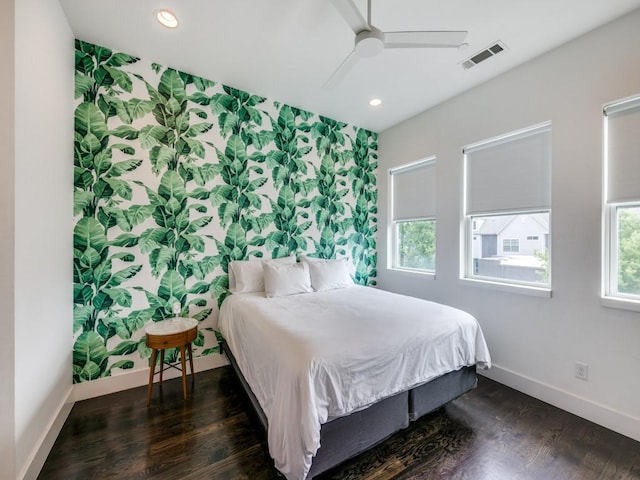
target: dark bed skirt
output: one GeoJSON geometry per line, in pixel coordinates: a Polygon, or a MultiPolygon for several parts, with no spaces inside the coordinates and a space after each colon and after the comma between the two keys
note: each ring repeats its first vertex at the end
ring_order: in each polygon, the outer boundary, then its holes
{"type": "MultiPolygon", "coordinates": [[[[410,424],[408,423],[442,406],[475,387],[477,380],[474,366],[448,373],[429,382],[380,401],[363,410],[330,421],[321,426],[321,446],[313,460],[307,480],[369,449],[410,424]]],[[[266,433],[268,427],[267,418],[250,388],[226,342],[222,340],[221,350],[225,353],[249,398],[257,416],[266,433]]]]}
{"type": "Polygon", "coordinates": [[[333,420],[321,425],[321,445],[313,460],[308,479],[325,471],[369,449],[409,425],[409,418],[407,408],[409,392],[405,391],[376,403],[367,408],[333,420]]]}
{"type": "Polygon", "coordinates": [[[477,381],[476,366],[464,367],[459,370],[443,375],[432,380],[425,384],[415,387],[409,391],[409,419],[413,421],[437,409],[466,392],[476,387],[477,381]]]}

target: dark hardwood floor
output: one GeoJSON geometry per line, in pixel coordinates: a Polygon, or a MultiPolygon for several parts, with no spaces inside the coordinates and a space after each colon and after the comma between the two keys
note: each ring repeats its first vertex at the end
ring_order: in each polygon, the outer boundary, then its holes
{"type": "MultiPolygon", "coordinates": [[[[316,478],[322,480],[490,479],[494,480],[535,479],[640,479],[640,443],[610,431],[482,377],[477,389],[452,402],[444,408],[421,419],[368,452],[316,478]]],[[[249,410],[248,401],[229,366],[196,374],[195,389],[184,403],[179,378],[165,382],[162,402],[156,385],[151,407],[146,408],[146,386],[76,403],[59,436],[38,479],[85,479],[89,480],[116,479],[279,479],[269,457],[265,437],[249,410]]]]}

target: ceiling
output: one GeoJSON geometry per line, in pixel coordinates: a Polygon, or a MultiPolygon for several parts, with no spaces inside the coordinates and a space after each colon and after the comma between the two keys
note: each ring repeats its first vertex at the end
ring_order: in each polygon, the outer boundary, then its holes
{"type": "MultiPolygon", "coordinates": [[[[331,90],[323,89],[323,84],[353,48],[354,34],[329,0],[59,0],[76,38],[101,45],[314,112],[379,132],[634,9],[640,7],[640,0],[372,0],[372,24],[384,31],[435,30],[467,30],[467,49],[387,49],[375,57],[360,60],[339,86],[331,90]],[[468,70],[462,69],[461,62],[477,52],[494,44],[498,39],[506,45],[506,51],[468,70]],[[167,7],[179,17],[180,27],[172,31],[155,22],[153,11],[167,7]],[[370,107],[367,101],[377,96],[384,102],[378,107],[370,107]]],[[[354,1],[366,19],[366,0],[354,1]]]]}

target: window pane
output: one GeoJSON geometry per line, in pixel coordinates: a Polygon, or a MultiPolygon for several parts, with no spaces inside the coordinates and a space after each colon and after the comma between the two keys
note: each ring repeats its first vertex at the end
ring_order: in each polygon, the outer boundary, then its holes
{"type": "Polygon", "coordinates": [[[397,230],[397,267],[416,269],[431,271],[435,271],[435,220],[417,220],[415,221],[409,221],[397,222],[397,230]]]}
{"type": "Polygon", "coordinates": [[[629,207],[617,207],[617,223],[618,227],[617,244],[617,254],[618,262],[617,269],[618,273],[617,278],[617,287],[618,293],[633,295],[640,295],[640,206],[633,206],[629,207]]]}
{"type": "Polygon", "coordinates": [[[473,227],[471,244],[472,252],[472,269],[471,276],[544,285],[549,285],[549,260],[548,249],[549,227],[549,213],[538,213],[484,216],[476,216],[471,218],[473,227]]]}

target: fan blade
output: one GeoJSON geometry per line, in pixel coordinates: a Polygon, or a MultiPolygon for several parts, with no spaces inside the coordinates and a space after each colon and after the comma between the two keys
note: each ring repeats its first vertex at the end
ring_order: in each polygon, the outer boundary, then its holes
{"type": "Polygon", "coordinates": [[[459,47],[464,41],[468,33],[467,31],[406,31],[402,32],[384,32],[385,40],[384,44],[385,48],[434,48],[459,47]]]}
{"type": "Polygon", "coordinates": [[[359,58],[354,49],[346,58],[323,85],[323,89],[332,89],[338,85],[343,79],[355,64],[359,58]]]}
{"type": "Polygon", "coordinates": [[[370,30],[370,27],[365,19],[362,15],[357,7],[352,0],[331,0],[331,2],[354,32],[356,34],[364,30],[370,30]]]}

